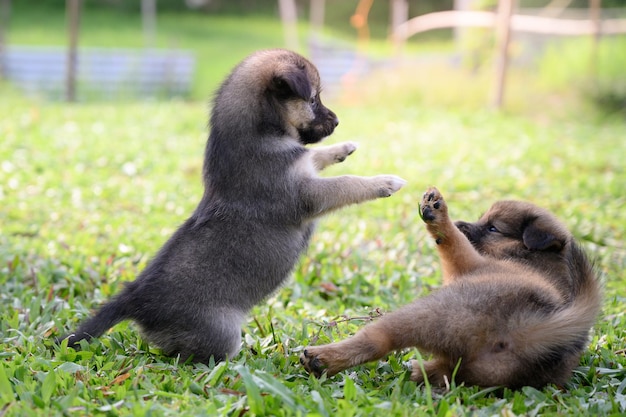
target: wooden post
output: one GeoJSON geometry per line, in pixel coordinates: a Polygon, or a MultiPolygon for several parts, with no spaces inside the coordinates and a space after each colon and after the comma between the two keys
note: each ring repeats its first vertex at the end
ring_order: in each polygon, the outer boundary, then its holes
{"type": "Polygon", "coordinates": [[[142,23],[144,35],[144,46],[147,48],[156,48],[156,17],[157,13],[156,0],[142,0],[141,3],[142,23]]]}
{"type": "Polygon", "coordinates": [[[496,21],[495,33],[496,37],[496,69],[494,89],[494,94],[492,104],[496,109],[500,109],[503,103],[506,78],[506,73],[508,69],[508,53],[510,38],[510,26],[512,13],[514,5],[514,0],[499,0],[496,21]]]}
{"type": "Polygon", "coordinates": [[[402,33],[400,33],[398,28],[408,20],[409,16],[409,5],[407,0],[391,0],[390,15],[390,22],[392,39],[396,53],[400,53],[406,40],[406,30],[402,33]]]}
{"type": "Polygon", "coordinates": [[[76,100],[76,84],[78,60],[77,57],[78,44],[80,21],[81,0],[66,0],[66,10],[68,30],[69,39],[67,63],[66,68],[66,100],[72,102],[76,100]]]}
{"type": "Polygon", "coordinates": [[[354,14],[351,16],[350,21],[351,25],[357,29],[357,49],[363,51],[369,43],[370,32],[368,22],[368,16],[374,0],[359,0],[354,14]]]}
{"type": "Polygon", "coordinates": [[[325,18],[325,0],[311,0],[310,5],[310,20],[312,31],[312,35],[313,39],[317,41],[319,39],[321,31],[322,30],[325,18]]]}
{"type": "Polygon", "coordinates": [[[594,29],[594,43],[598,43],[601,33],[601,0],[589,0],[589,4],[590,10],[589,9],[590,17],[592,21],[594,29]]]}
{"type": "Polygon", "coordinates": [[[599,50],[599,44],[601,33],[601,0],[589,0],[589,12],[593,27],[593,39],[591,49],[591,71],[595,77],[597,70],[597,61],[599,57],[598,48],[599,50]]]}
{"type": "Polygon", "coordinates": [[[10,14],[10,0],[0,0],[0,79],[7,77],[6,61],[7,57],[6,48],[7,43],[6,38],[6,31],[8,27],[10,14]]]}
{"type": "Polygon", "coordinates": [[[279,9],[283,25],[285,40],[285,44],[287,48],[295,50],[298,49],[299,45],[297,34],[297,10],[295,0],[279,0],[279,9]]]}

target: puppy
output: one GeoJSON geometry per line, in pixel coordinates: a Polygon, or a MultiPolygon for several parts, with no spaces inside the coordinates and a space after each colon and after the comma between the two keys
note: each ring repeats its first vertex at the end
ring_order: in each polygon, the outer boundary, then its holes
{"type": "Polygon", "coordinates": [[[357,148],[352,142],[308,150],[305,145],[318,142],[332,133],[338,124],[336,115],[322,104],[320,97],[320,79],[317,69],[301,55],[285,50],[265,50],[253,54],[237,65],[218,90],[213,104],[203,169],[204,193],[196,209],[165,244],[138,277],[68,337],[68,346],[76,347],[81,340],[99,336],[118,322],[129,319],[137,323],[144,337],[159,347],[168,355],[180,355],[181,360],[205,362],[234,356],[240,349],[241,327],[249,310],[278,288],[286,279],[307,246],[317,218],[343,206],[392,195],[406,183],[397,176],[385,175],[371,177],[343,176],[328,178],[317,177],[317,172],[332,164],[342,161],[357,148]]]}
{"type": "Polygon", "coordinates": [[[304,349],[300,360],[306,369],[317,376],[324,372],[331,375],[352,366],[381,358],[390,351],[413,347],[432,354],[432,359],[422,363],[412,361],[412,379],[421,383],[426,376],[434,385],[443,385],[455,378],[458,383],[482,386],[502,386],[516,389],[525,386],[541,387],[551,383],[562,386],[570,376],[588,342],[588,334],[599,312],[601,300],[599,281],[589,261],[570,233],[547,211],[528,203],[512,201],[496,202],[476,223],[452,222],[449,217],[446,202],[435,187],[425,193],[421,203],[420,212],[429,232],[436,242],[443,268],[443,288],[369,324],[351,338],[337,343],[304,349]]]}

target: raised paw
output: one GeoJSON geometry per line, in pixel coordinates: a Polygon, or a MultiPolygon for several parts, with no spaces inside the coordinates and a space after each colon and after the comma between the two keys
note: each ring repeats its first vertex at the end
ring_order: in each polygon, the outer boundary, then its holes
{"type": "Polygon", "coordinates": [[[447,205],[442,195],[436,187],[430,187],[424,194],[419,208],[422,220],[428,224],[434,224],[440,222],[447,217],[447,205]]]}
{"type": "Polygon", "coordinates": [[[317,170],[322,170],[331,165],[342,162],[357,149],[357,145],[351,141],[343,143],[327,146],[320,146],[310,150],[314,164],[317,170]]]}
{"type": "Polygon", "coordinates": [[[378,192],[378,197],[388,197],[390,196],[399,190],[406,184],[405,180],[397,176],[391,175],[381,175],[373,178],[379,183],[378,192]]]}
{"type": "Polygon", "coordinates": [[[346,142],[338,145],[338,152],[336,153],[335,158],[334,158],[337,163],[342,162],[357,149],[357,144],[353,142],[346,142]]]}

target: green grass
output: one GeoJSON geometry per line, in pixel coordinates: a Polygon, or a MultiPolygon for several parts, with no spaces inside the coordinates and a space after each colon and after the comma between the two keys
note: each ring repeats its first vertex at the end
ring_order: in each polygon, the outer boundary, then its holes
{"type": "Polygon", "coordinates": [[[229,363],[198,365],[179,364],[142,340],[132,324],[123,323],[79,352],[52,345],[52,337],[70,329],[139,272],[163,242],[193,209],[201,194],[200,169],[206,133],[206,106],[199,102],[55,104],[27,100],[3,90],[12,99],[0,101],[0,283],[0,332],[1,336],[0,405],[3,415],[337,415],[526,415],[626,414],[625,308],[624,287],[626,279],[624,168],[626,128],[621,120],[609,119],[599,123],[590,118],[546,120],[481,111],[449,110],[422,102],[414,90],[386,91],[397,99],[381,106],[380,95],[364,95],[352,106],[338,98],[329,102],[341,117],[341,125],[328,143],[356,139],[361,148],[344,163],[330,169],[327,175],[396,173],[410,182],[392,198],[351,207],[321,220],[311,245],[286,286],[255,310],[245,326],[243,351],[229,363]],[[527,199],[552,210],[568,224],[593,257],[606,284],[606,304],[589,346],[567,389],[506,391],[501,398],[486,390],[452,385],[449,390],[431,390],[411,384],[404,363],[418,354],[414,349],[390,355],[386,360],[361,366],[328,379],[309,378],[297,361],[303,346],[342,339],[354,333],[366,320],[344,320],[393,309],[440,286],[440,270],[433,243],[426,236],[416,205],[425,187],[436,184],[447,197],[453,218],[472,220],[495,200],[505,198],[527,199]]]}
{"type": "MultiPolygon", "coordinates": [[[[338,113],[342,123],[328,143],[352,140],[361,143],[358,152],[323,175],[394,173],[410,182],[394,197],[347,208],[321,220],[310,248],[283,289],[254,310],[245,326],[243,352],[226,364],[181,365],[141,339],[133,324],[122,323],[78,352],[53,345],[52,338],[68,330],[137,275],[177,226],[191,213],[202,193],[200,177],[207,116],[206,99],[231,66],[253,49],[282,45],[280,26],[274,19],[166,13],[160,17],[158,45],[194,49],[199,64],[191,101],[62,104],[26,99],[0,83],[0,366],[0,415],[334,415],[624,415],[626,411],[626,294],[626,166],[626,127],[621,118],[605,116],[578,104],[574,93],[555,81],[565,79],[552,63],[541,80],[524,70],[511,73],[505,114],[484,110],[491,84],[487,73],[472,74],[431,63],[372,74],[341,94],[328,89],[325,102],[338,113]],[[297,361],[303,346],[347,338],[379,311],[390,311],[440,286],[439,261],[417,212],[417,202],[428,185],[437,185],[448,199],[453,219],[475,220],[493,201],[505,198],[526,199],[553,210],[572,230],[595,260],[606,287],[605,306],[580,365],[566,389],[507,391],[500,398],[488,390],[452,385],[448,390],[433,390],[410,383],[404,363],[418,355],[415,349],[392,354],[385,360],[358,367],[328,379],[309,378],[297,361]]],[[[84,45],[141,47],[143,40],[138,16],[101,10],[84,15],[84,45]]],[[[64,44],[63,13],[16,4],[9,37],[18,44],[64,44]]]]}
{"type": "Polygon", "coordinates": [[[623,70],[626,65],[626,37],[604,38],[595,48],[591,40],[586,38],[579,38],[564,40],[555,43],[549,47],[540,63],[540,76],[543,84],[562,91],[575,87],[583,96],[606,112],[615,112],[626,116],[626,75],[623,70]]]}

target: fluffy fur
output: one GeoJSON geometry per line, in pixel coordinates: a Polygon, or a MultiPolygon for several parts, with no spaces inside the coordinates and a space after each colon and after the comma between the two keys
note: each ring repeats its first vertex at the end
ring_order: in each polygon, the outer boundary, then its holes
{"type": "Polygon", "coordinates": [[[317,172],[329,165],[342,161],[357,148],[351,143],[308,149],[305,145],[318,142],[333,132],[338,123],[337,116],[320,102],[320,80],[316,68],[302,56],[286,50],[267,50],[254,53],[235,67],[218,91],[214,100],[210,122],[211,128],[204,159],[203,177],[205,189],[201,201],[193,213],[164,245],[140,275],[67,338],[69,346],[76,347],[81,340],[99,336],[120,321],[130,319],[138,324],[144,337],[168,354],[206,363],[212,355],[217,361],[235,355],[240,349],[241,327],[249,310],[278,288],[286,279],[308,244],[317,218],[342,206],[391,195],[405,183],[401,178],[389,175],[370,177],[344,176],[328,178],[317,177],[317,172]]]}
{"type": "Polygon", "coordinates": [[[412,379],[420,383],[426,376],[434,385],[443,385],[451,380],[456,366],[456,382],[481,386],[505,386],[515,389],[524,386],[542,387],[547,384],[565,385],[588,342],[588,334],[597,317],[601,302],[600,284],[591,264],[566,228],[548,211],[525,202],[509,201],[496,202],[476,223],[453,222],[449,219],[446,202],[435,187],[427,191],[422,200],[420,210],[429,232],[435,240],[442,263],[444,286],[439,290],[383,317],[362,329],[352,338],[329,345],[305,348],[300,360],[308,371],[318,376],[325,372],[331,375],[352,366],[381,358],[391,351],[414,346],[433,357],[422,364],[412,360],[412,379]]]}

